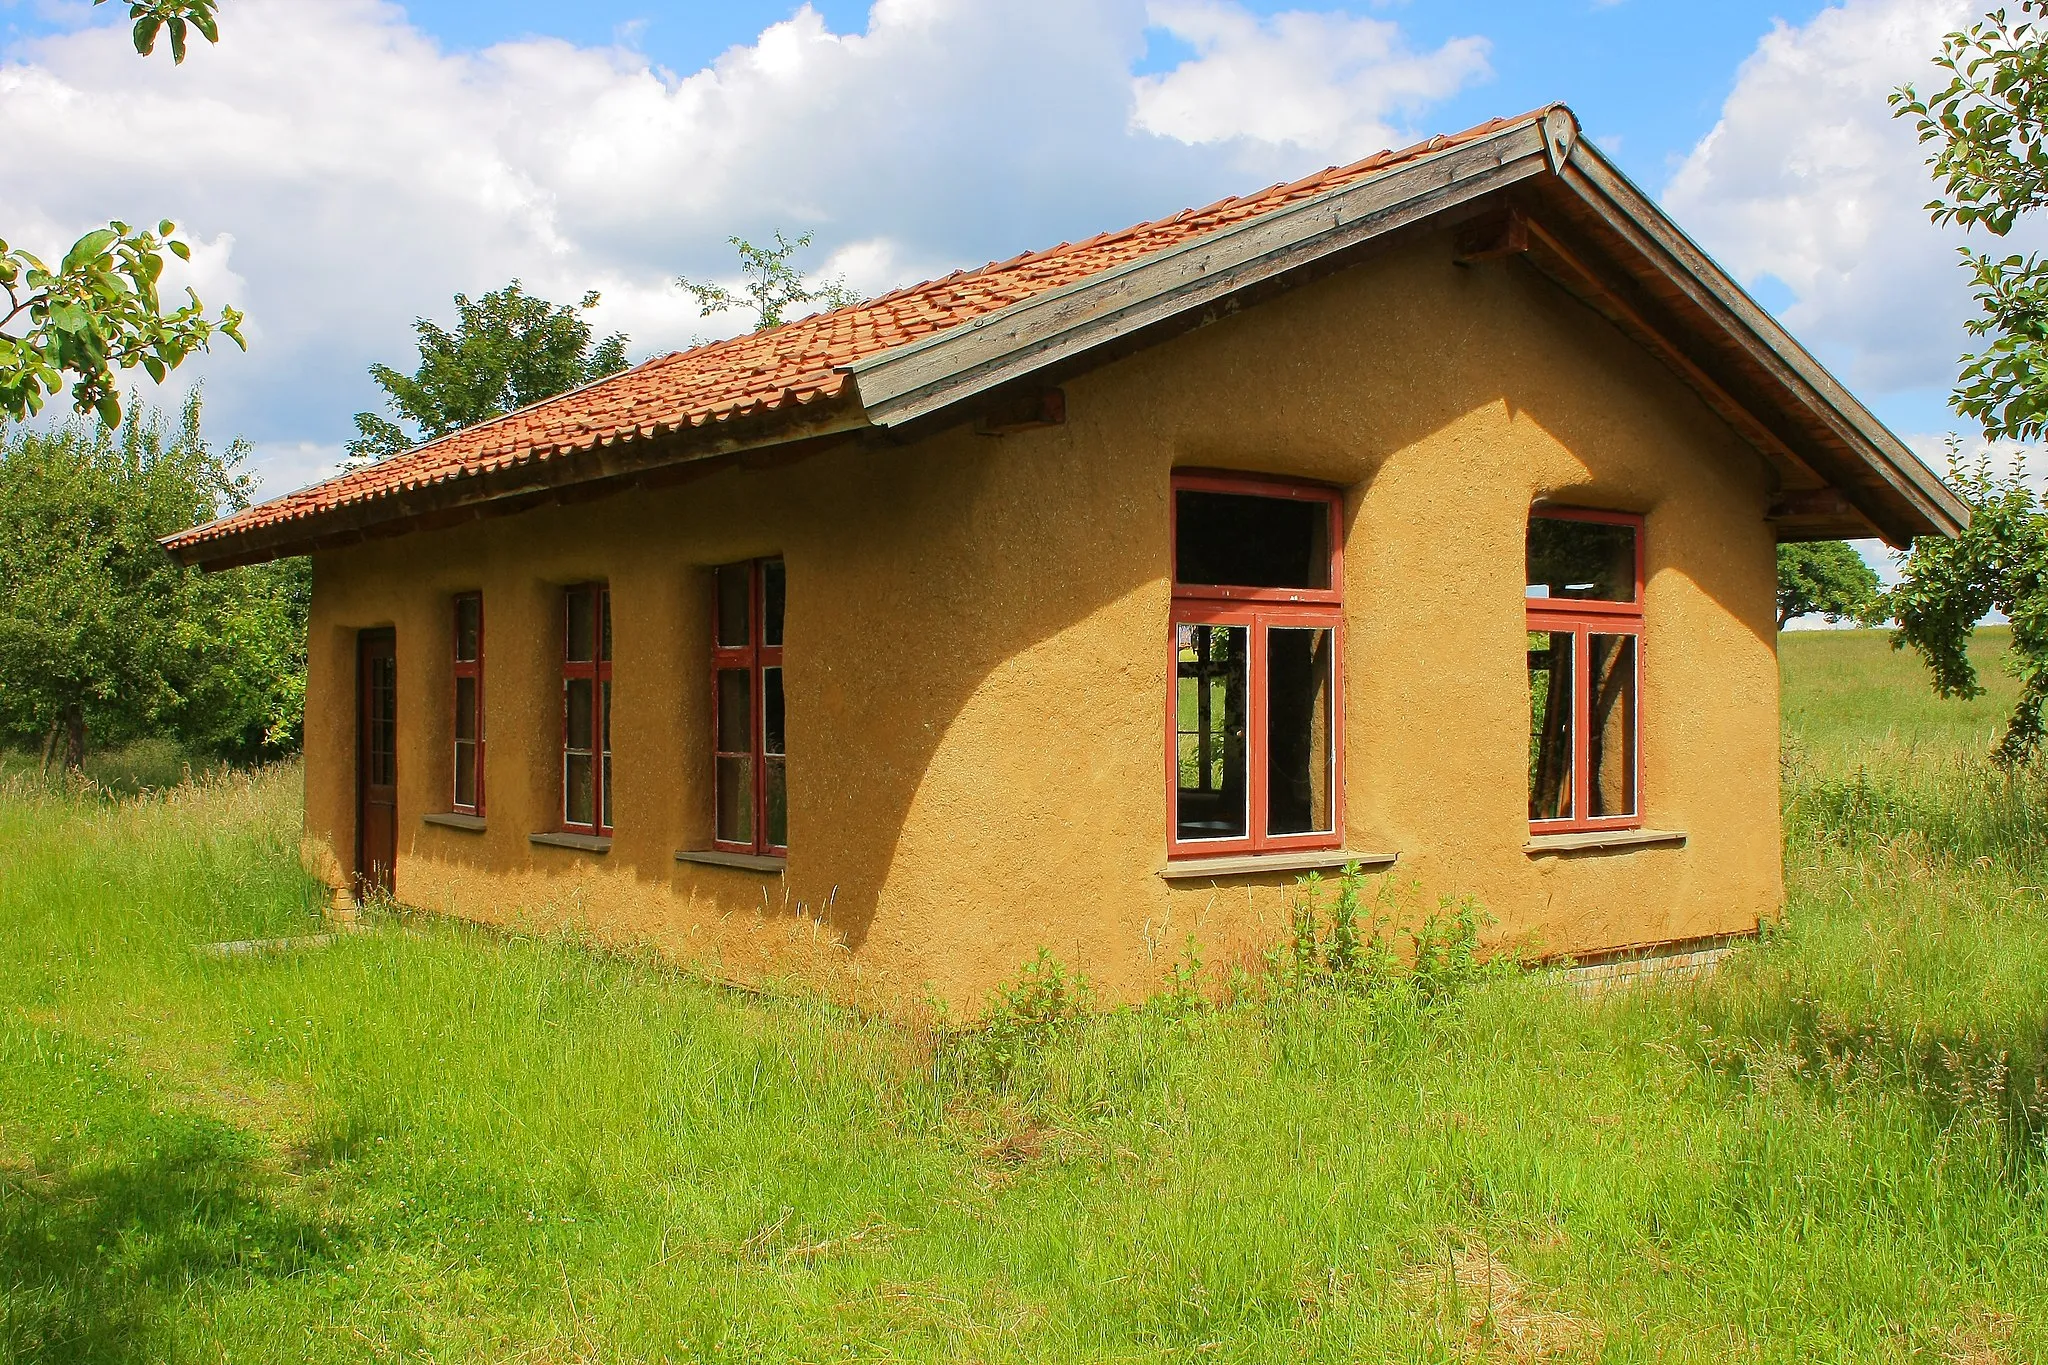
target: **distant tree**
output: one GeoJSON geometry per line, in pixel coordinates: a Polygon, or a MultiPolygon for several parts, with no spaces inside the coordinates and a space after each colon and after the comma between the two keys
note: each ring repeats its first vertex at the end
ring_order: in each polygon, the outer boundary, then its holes
{"type": "Polygon", "coordinates": [[[410,377],[384,364],[371,365],[369,373],[387,393],[389,405],[416,430],[368,412],[355,415],[359,437],[348,445],[350,467],[360,467],[461,429],[570,390],[626,368],[627,337],[620,332],[594,343],[592,327],[580,314],[598,306],[600,295],[589,291],[576,306],[556,305],[525,292],[518,279],[473,301],[462,293],[453,296],[459,321],[452,332],[425,318],[416,319],[420,362],[410,377]]]}
{"type": "MultiPolygon", "coordinates": [[[[159,289],[165,253],[189,261],[189,246],[175,235],[175,223],[163,219],[153,232],[116,220],[77,239],[54,268],[30,252],[0,242],[0,419],[20,420],[39,412],[47,398],[63,390],[68,375],[74,409],[111,425],[120,422],[119,372],[141,367],[158,383],[195,351],[208,349],[216,331],[246,349],[240,329],[244,316],[229,306],[210,319],[196,293],[187,288],[185,304],[167,309],[159,289]]],[[[149,56],[160,33],[168,36],[174,64],[184,61],[189,30],[217,42],[216,0],[136,0],[128,5],[136,51],[149,56]]]]}
{"type": "MultiPolygon", "coordinates": [[[[2021,680],[2021,693],[1994,756],[2009,766],[2035,757],[2045,732],[2042,706],[2048,701],[2048,519],[2017,467],[1999,474],[1986,456],[1966,465],[1951,442],[1952,481],[1973,509],[1973,524],[1959,539],[1920,538],[1904,563],[1904,580],[1887,595],[1885,610],[1897,623],[1894,646],[1915,648],[1929,665],[1938,694],[1971,697],[1982,691],[1966,650],[1976,623],[1994,609],[2006,614],[2014,626],[2006,666],[2021,680]]],[[[1894,115],[1913,119],[1941,192],[1927,207],[1934,221],[2005,237],[2022,218],[2048,203],[2048,32],[2041,26],[2048,0],[2022,0],[2015,11],[1997,10],[1966,31],[1949,33],[1934,61],[1944,83],[1926,96],[1908,85],[1891,96],[1894,115]]],[[[2048,262],[2037,253],[1994,255],[1963,248],[1981,313],[1967,325],[1986,344],[1964,359],[1952,404],[1980,424],[1987,439],[2037,440],[2048,433],[2048,262]]]]}
{"type": "Polygon", "coordinates": [[[17,428],[0,433],[0,731],[16,741],[42,739],[46,761],[54,751],[75,768],[90,741],[117,742],[146,734],[168,734],[196,749],[244,760],[296,748],[301,723],[308,574],[303,560],[208,575],[176,564],[156,543],[159,537],[248,504],[251,479],[239,468],[248,448],[241,442],[217,451],[201,435],[199,395],[193,394],[173,422],[151,409],[133,410],[118,429],[82,421],[50,432],[17,428]]]}
{"type": "Polygon", "coordinates": [[[1777,624],[1781,631],[1792,618],[1821,613],[1828,621],[1867,621],[1880,600],[1881,582],[1876,572],[1853,547],[1842,541],[1782,544],[1778,548],[1777,624]]]}
{"type": "Polygon", "coordinates": [[[727,240],[739,253],[744,284],[739,294],[715,284],[699,284],[679,275],[675,283],[697,299],[702,317],[734,309],[752,312],[756,319],[754,331],[762,331],[783,325],[794,311],[816,303],[829,310],[850,306],[863,300],[837,277],[814,285],[788,262],[796,251],[810,248],[814,236],[807,231],[792,242],[778,230],[773,247],[758,247],[736,235],[727,240]]]}

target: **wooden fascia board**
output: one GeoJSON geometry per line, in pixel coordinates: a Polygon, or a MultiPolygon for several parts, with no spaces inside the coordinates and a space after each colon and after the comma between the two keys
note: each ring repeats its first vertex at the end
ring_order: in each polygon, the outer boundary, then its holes
{"type": "Polygon", "coordinates": [[[1560,171],[1560,180],[1615,233],[1658,268],[1706,317],[1819,420],[1923,521],[1921,526],[1898,526],[1896,515],[1867,515],[1900,544],[1916,533],[1956,534],[1969,523],[1969,508],[1892,433],[1615,167],[1583,139],[1574,146],[1560,171]]]}
{"type": "Polygon", "coordinates": [[[1559,133],[1542,116],[1310,199],[1020,302],[993,314],[848,366],[871,421],[882,427],[900,426],[1058,362],[1117,340],[1327,256],[1552,170],[1559,133]]]}
{"type": "Polygon", "coordinates": [[[299,555],[493,515],[508,514],[548,502],[602,496],[677,466],[689,466],[769,448],[804,447],[871,428],[854,396],[844,393],[808,404],[794,420],[751,424],[739,433],[721,423],[714,434],[705,427],[682,429],[649,439],[619,439],[581,450],[432,482],[233,535],[180,544],[187,531],[158,542],[182,564],[215,570],[299,555]]]}

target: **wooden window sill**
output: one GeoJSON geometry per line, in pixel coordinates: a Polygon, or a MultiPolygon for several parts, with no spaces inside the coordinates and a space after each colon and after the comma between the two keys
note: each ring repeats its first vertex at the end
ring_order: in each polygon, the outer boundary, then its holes
{"type": "Polygon", "coordinates": [[[564,848],[597,853],[607,853],[613,844],[610,837],[561,832],[531,833],[529,837],[530,844],[564,848]]]}
{"type": "Polygon", "coordinates": [[[1663,845],[1683,845],[1688,839],[1683,831],[1644,829],[1620,829],[1572,832],[1532,836],[1524,846],[1525,853],[1533,856],[1663,845]]]}
{"type": "Polygon", "coordinates": [[[678,850],[674,856],[677,861],[682,862],[734,868],[752,871],[782,874],[786,868],[786,857],[736,853],[719,850],[678,850]]]}
{"type": "Polygon", "coordinates": [[[1397,862],[1398,854],[1332,850],[1315,851],[1263,853],[1182,859],[1170,861],[1156,873],[1159,877],[1171,881],[1234,876],[1250,876],[1301,871],[1339,869],[1354,862],[1364,869],[1381,869],[1397,862]]]}
{"type": "Polygon", "coordinates": [[[476,833],[486,832],[486,822],[483,817],[456,812],[428,812],[421,817],[424,824],[476,833]]]}

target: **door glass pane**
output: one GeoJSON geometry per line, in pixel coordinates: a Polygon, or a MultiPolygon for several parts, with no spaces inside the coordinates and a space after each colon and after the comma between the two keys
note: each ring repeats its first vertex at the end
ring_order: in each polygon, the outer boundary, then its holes
{"type": "Polygon", "coordinates": [[[1175,540],[1176,580],[1186,584],[1253,587],[1327,589],[1330,585],[1330,505],[1319,499],[1298,499],[1184,489],[1176,492],[1175,540]]]}
{"type": "Polygon", "coordinates": [[[1588,813],[1591,818],[1638,815],[1636,786],[1637,702],[1637,639],[1634,635],[1596,634],[1589,636],[1588,813]]]}
{"type": "Polygon", "coordinates": [[[571,662],[589,662],[593,660],[595,617],[594,592],[587,587],[570,589],[567,593],[565,656],[571,662]]]}
{"type": "Polygon", "coordinates": [[[457,806],[473,808],[476,804],[476,747],[472,742],[457,740],[454,752],[454,802],[457,806]]]}
{"type": "Polygon", "coordinates": [[[1240,625],[1182,625],[1175,627],[1177,743],[1176,829],[1179,840],[1243,838],[1249,834],[1247,724],[1249,627],[1240,625]]]}
{"type": "Polygon", "coordinates": [[[373,786],[395,786],[396,720],[395,707],[396,671],[395,657],[383,656],[371,659],[370,781],[373,786]]]}
{"type": "Polygon", "coordinates": [[[786,847],[788,842],[786,799],[786,760],[779,757],[766,758],[766,844],[775,847],[786,847]]]}
{"type": "Polygon", "coordinates": [[[479,658],[481,623],[481,598],[473,594],[456,598],[456,626],[455,659],[459,662],[474,662],[479,658]]]}
{"type": "Polygon", "coordinates": [[[721,756],[716,761],[716,837],[722,841],[751,844],[753,839],[754,790],[751,758],[744,756],[721,756]]]}
{"type": "Polygon", "coordinates": [[[1526,596],[1530,598],[1630,602],[1636,597],[1636,529],[1631,525],[1566,519],[1532,514],[1527,533],[1526,596]]]}
{"type": "Polygon", "coordinates": [[[771,560],[762,564],[763,610],[762,636],[764,645],[780,647],[783,642],[783,622],[786,590],[784,565],[781,560],[771,560]]]}
{"type": "Polygon", "coordinates": [[[1529,808],[1531,820],[1566,819],[1572,817],[1572,666],[1574,637],[1569,631],[1530,631],[1527,636],[1527,658],[1531,703],[1529,742],[1529,808]]]}
{"type": "Polygon", "coordinates": [[[593,768],[591,755],[587,752],[565,754],[565,822],[571,825],[590,826],[595,823],[594,816],[593,768]]]}
{"type": "Polygon", "coordinates": [[[763,746],[765,753],[779,755],[784,753],[784,707],[782,678],[783,670],[779,667],[763,668],[763,746]]]}
{"type": "Polygon", "coordinates": [[[755,747],[752,741],[750,673],[743,669],[719,670],[717,677],[717,751],[724,753],[751,753],[755,747]]]}
{"type": "Polygon", "coordinates": [[[749,589],[752,567],[746,564],[722,566],[714,571],[716,586],[716,642],[721,647],[743,647],[749,643],[749,589]]]}
{"type": "Polygon", "coordinates": [[[1327,628],[1274,627],[1267,632],[1267,832],[1275,835],[1334,832],[1332,786],[1334,750],[1332,693],[1335,630],[1327,628]]]}
{"type": "Polygon", "coordinates": [[[584,678],[566,680],[565,748],[586,752],[593,750],[593,713],[592,680],[584,678]]]}

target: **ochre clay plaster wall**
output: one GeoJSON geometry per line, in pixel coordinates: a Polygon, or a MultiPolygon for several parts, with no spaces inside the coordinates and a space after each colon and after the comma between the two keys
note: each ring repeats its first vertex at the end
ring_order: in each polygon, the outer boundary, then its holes
{"type": "Polygon", "coordinates": [[[312,863],[339,882],[353,859],[353,633],[396,626],[400,701],[400,900],[501,925],[574,923],[611,938],[642,940],[729,977],[801,974],[883,1005],[936,992],[970,1010],[1043,945],[1092,977],[1107,1000],[1142,996],[1195,937],[1212,969],[1254,954],[1283,931],[1293,875],[1165,882],[1164,740],[1170,470],[1194,465],[1334,481],[1346,491],[1346,847],[1399,853],[1397,881],[1477,899],[1495,921],[1490,937],[1554,953],[1748,931],[1780,906],[1773,549],[1764,463],[1655,361],[1517,261],[1460,269],[1442,239],[1411,246],[1069,382],[1066,425],[993,439],[956,428],[910,444],[856,440],[783,468],[727,469],[672,489],[557,507],[322,555],[316,563],[307,735],[307,848],[312,863]],[[1522,565],[1526,515],[1537,499],[1646,513],[1647,582],[1642,748],[1646,824],[1687,833],[1685,845],[1563,857],[1525,854],[1527,706],[1522,565]],[[787,562],[786,670],[791,848],[786,876],[676,862],[674,850],[709,845],[708,565],[779,553],[787,562]],[[616,840],[606,854],[530,845],[528,834],[557,827],[560,587],[591,578],[610,582],[615,617],[616,840]],[[476,834],[422,823],[449,803],[449,600],[480,588],[485,598],[488,830],[476,834]]]}

